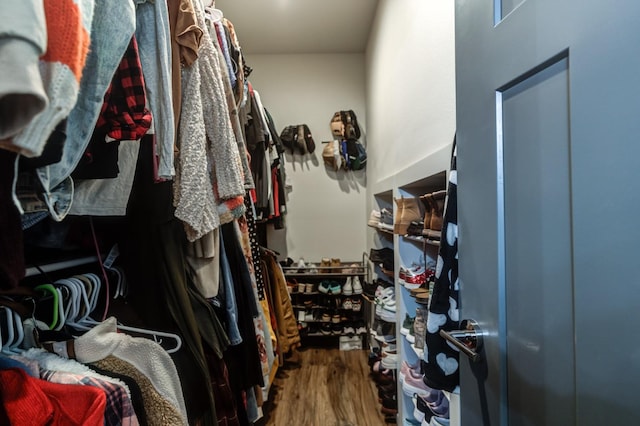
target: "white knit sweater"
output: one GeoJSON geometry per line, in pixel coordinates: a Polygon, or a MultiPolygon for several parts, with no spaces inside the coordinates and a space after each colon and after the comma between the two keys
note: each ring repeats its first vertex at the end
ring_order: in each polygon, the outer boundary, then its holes
{"type": "Polygon", "coordinates": [[[149,379],[158,393],[170,403],[183,415],[184,425],[187,425],[187,413],[179,377],[174,363],[170,356],[157,342],[144,338],[136,338],[117,332],[117,325],[115,317],[111,317],[106,320],[75,340],[74,345],[75,354],[78,361],[85,363],[95,362],[103,359],[110,355],[117,357],[131,364],[149,379]]]}
{"type": "Polygon", "coordinates": [[[196,0],[193,4],[199,26],[203,29],[203,35],[197,60],[191,66],[182,70],[182,109],[179,133],[179,153],[174,184],[174,202],[176,209],[175,216],[184,222],[187,236],[190,241],[195,241],[220,225],[220,219],[216,210],[217,204],[222,200],[244,195],[244,178],[237,144],[231,123],[222,80],[222,73],[206,23],[201,4],[196,0]]]}

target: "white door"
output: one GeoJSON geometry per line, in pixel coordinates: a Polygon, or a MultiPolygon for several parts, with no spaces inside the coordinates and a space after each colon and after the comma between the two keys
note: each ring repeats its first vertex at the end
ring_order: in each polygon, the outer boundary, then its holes
{"type": "Polygon", "coordinates": [[[640,1],[549,0],[456,0],[456,35],[459,244],[462,318],[476,320],[485,335],[479,363],[471,363],[461,354],[461,425],[640,425],[640,1]]]}

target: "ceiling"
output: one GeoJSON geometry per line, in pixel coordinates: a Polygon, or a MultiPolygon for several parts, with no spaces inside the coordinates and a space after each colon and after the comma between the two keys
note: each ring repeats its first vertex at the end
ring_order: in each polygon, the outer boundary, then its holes
{"type": "Polygon", "coordinates": [[[234,25],[244,53],[263,54],[337,53],[364,53],[376,11],[378,0],[216,0],[215,4],[234,25]]]}

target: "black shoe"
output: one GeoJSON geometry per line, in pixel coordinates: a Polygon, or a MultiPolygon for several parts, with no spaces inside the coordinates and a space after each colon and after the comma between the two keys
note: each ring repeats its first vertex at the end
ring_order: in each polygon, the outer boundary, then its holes
{"type": "Polygon", "coordinates": [[[369,257],[372,263],[384,263],[385,261],[389,261],[393,262],[394,252],[391,248],[384,247],[380,249],[370,249],[369,257]]]}

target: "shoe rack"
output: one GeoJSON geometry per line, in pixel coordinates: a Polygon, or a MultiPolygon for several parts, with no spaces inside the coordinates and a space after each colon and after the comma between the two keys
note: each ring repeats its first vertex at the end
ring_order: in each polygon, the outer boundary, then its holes
{"type": "Polygon", "coordinates": [[[423,302],[428,302],[428,278],[419,287],[421,292],[426,290],[427,297],[423,293],[421,305],[416,300],[416,284],[404,285],[401,275],[405,276],[405,268],[411,268],[413,263],[424,265],[425,269],[435,268],[438,254],[440,230],[425,229],[424,224],[413,224],[409,229],[410,221],[406,221],[398,227],[403,205],[395,200],[408,200],[409,210],[414,212],[408,216],[415,220],[422,215],[423,222],[425,212],[431,205],[425,196],[436,194],[441,197],[446,188],[447,176],[450,160],[450,146],[446,146],[430,156],[385,179],[372,185],[372,194],[373,198],[370,211],[375,210],[390,209],[393,213],[395,231],[376,225],[373,213],[368,222],[370,233],[368,239],[369,249],[392,248],[394,253],[394,268],[392,277],[378,265],[371,265],[376,277],[392,282],[395,290],[395,319],[397,360],[397,368],[395,372],[397,379],[397,398],[398,404],[397,423],[404,425],[420,424],[414,416],[416,407],[411,394],[405,393],[400,372],[403,362],[411,366],[419,365],[424,353],[419,337],[415,333],[415,327],[411,325],[414,332],[410,337],[406,330],[401,332],[407,315],[414,319],[420,306],[425,328],[428,308],[423,302]]]}
{"type": "MultiPolygon", "coordinates": [[[[403,362],[411,366],[418,366],[424,355],[424,335],[428,313],[427,306],[423,303],[419,304],[410,290],[416,285],[415,275],[424,274],[424,280],[418,278],[419,288],[429,289],[429,277],[435,270],[439,245],[439,229],[425,229],[423,224],[422,236],[416,233],[408,234],[405,222],[394,236],[395,244],[397,327],[399,331],[407,316],[416,319],[413,326],[414,338],[399,332],[397,336],[399,351],[399,370],[403,362]],[[413,285],[408,284],[409,279],[414,281],[413,285]]],[[[430,176],[398,187],[394,194],[394,218],[396,222],[403,221],[403,216],[420,217],[425,221],[425,211],[427,211],[426,220],[430,220],[430,204],[423,201],[432,194],[439,193],[446,188],[446,171],[441,171],[430,176]],[[405,215],[404,209],[408,209],[410,214],[405,215]]],[[[410,393],[403,390],[403,384],[399,379],[398,400],[400,418],[406,424],[413,424],[415,406],[410,393]]]]}
{"type": "Polygon", "coordinates": [[[282,267],[286,279],[303,345],[328,345],[335,346],[336,341],[341,350],[363,349],[363,342],[367,332],[365,317],[365,310],[362,286],[365,280],[365,270],[364,261],[346,262],[335,261],[324,265],[320,262],[304,266],[282,267]]]}

